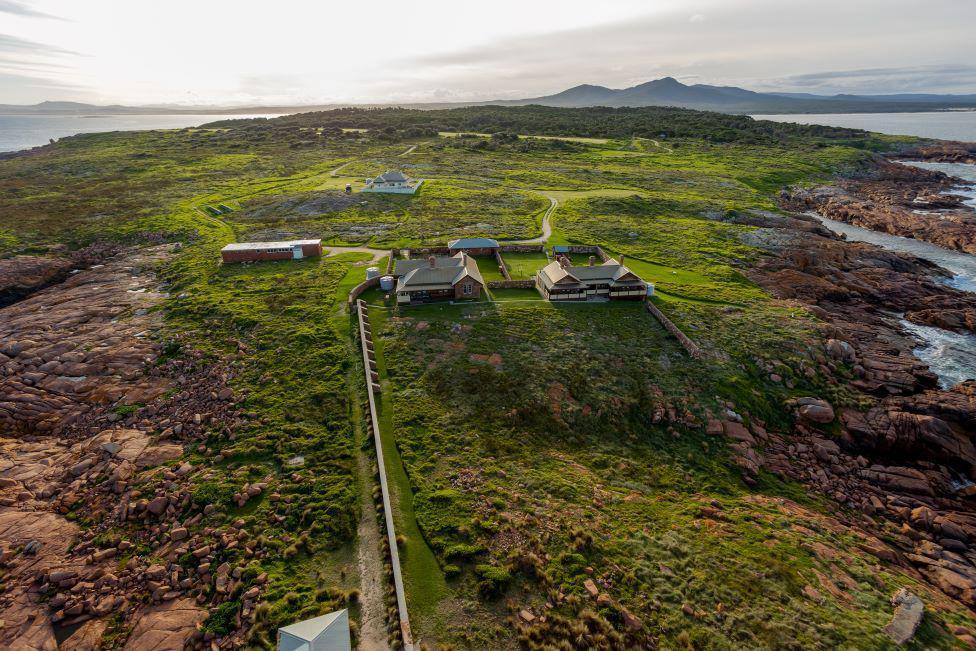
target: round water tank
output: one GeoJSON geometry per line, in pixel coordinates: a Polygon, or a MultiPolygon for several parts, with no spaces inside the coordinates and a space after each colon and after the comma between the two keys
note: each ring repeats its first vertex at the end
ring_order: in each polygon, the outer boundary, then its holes
{"type": "Polygon", "coordinates": [[[391,291],[394,287],[394,277],[389,275],[381,277],[380,282],[380,288],[385,291],[391,291]]]}
{"type": "Polygon", "coordinates": [[[378,267],[370,267],[366,269],[366,276],[367,280],[373,279],[379,275],[378,267]]]}

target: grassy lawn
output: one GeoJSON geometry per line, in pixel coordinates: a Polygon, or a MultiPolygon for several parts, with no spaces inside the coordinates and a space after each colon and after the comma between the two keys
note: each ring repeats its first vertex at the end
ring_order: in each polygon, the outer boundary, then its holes
{"type": "Polygon", "coordinates": [[[502,254],[503,259],[513,280],[529,279],[534,278],[536,272],[548,263],[548,258],[544,252],[537,253],[506,253],[502,254]]]}
{"type": "Polygon", "coordinates": [[[494,257],[482,256],[475,256],[478,268],[486,282],[498,280],[504,280],[504,276],[500,272],[498,264],[494,257]]]}

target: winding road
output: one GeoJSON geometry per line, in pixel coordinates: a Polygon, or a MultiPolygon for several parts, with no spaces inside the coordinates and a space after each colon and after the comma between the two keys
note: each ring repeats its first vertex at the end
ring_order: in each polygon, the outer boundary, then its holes
{"type": "Polygon", "coordinates": [[[551,204],[543,216],[542,225],[542,235],[536,238],[517,240],[499,240],[509,244],[544,244],[548,241],[552,234],[550,219],[558,205],[558,201],[553,197],[547,196],[551,204]]]}

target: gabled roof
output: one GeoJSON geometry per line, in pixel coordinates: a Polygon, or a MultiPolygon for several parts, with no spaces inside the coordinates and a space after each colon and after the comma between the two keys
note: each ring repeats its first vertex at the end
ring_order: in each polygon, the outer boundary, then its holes
{"type": "Polygon", "coordinates": [[[449,241],[447,246],[451,249],[478,248],[500,248],[497,240],[491,238],[481,237],[476,237],[472,238],[461,238],[449,241]]]}
{"type": "Polygon", "coordinates": [[[321,239],[310,239],[308,240],[272,241],[268,242],[242,242],[229,244],[222,248],[222,251],[230,251],[261,250],[271,248],[284,248],[308,245],[317,245],[321,243],[321,239]]]}
{"type": "Polygon", "coordinates": [[[409,179],[399,171],[395,170],[391,170],[373,179],[374,182],[404,182],[409,179]]]}
{"type": "Polygon", "coordinates": [[[338,620],[347,611],[343,610],[339,610],[322,616],[298,622],[279,629],[280,631],[309,642],[313,641],[326,629],[338,620]]]}
{"type": "Polygon", "coordinates": [[[395,273],[400,274],[397,284],[397,291],[408,290],[412,291],[436,289],[445,289],[456,284],[465,278],[469,278],[484,286],[484,281],[475,260],[462,252],[450,257],[434,257],[434,267],[430,267],[429,259],[405,260],[397,262],[395,273]]]}
{"type": "Polygon", "coordinates": [[[644,282],[625,266],[612,259],[610,259],[602,264],[592,266],[588,265],[563,267],[557,259],[547,265],[539,272],[542,276],[545,284],[550,287],[556,284],[563,286],[575,284],[596,284],[603,283],[617,285],[640,284],[644,282]]]}

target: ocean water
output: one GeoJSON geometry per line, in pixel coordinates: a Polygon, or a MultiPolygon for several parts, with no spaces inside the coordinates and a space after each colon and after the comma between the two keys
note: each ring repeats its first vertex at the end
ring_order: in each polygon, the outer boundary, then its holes
{"type": "Polygon", "coordinates": [[[263,117],[276,117],[276,115],[211,115],[130,115],[96,116],[30,115],[0,115],[0,152],[15,151],[48,144],[49,140],[84,133],[162,129],[184,128],[224,119],[263,117]]]}
{"type": "MultiPolygon", "coordinates": [[[[941,387],[948,388],[963,380],[976,378],[976,335],[949,331],[934,327],[916,324],[903,319],[901,325],[921,343],[912,351],[916,357],[925,362],[938,377],[941,387]]],[[[945,283],[960,290],[976,293],[976,256],[947,249],[925,242],[870,230],[810,213],[832,231],[846,235],[849,240],[867,242],[890,250],[908,253],[935,263],[955,274],[945,283]]],[[[976,180],[976,166],[951,163],[912,163],[907,164],[939,170],[956,177],[976,180]]]]}
{"type": "MultiPolygon", "coordinates": [[[[976,183],[976,165],[955,163],[903,161],[904,164],[913,166],[924,169],[940,171],[950,176],[976,183]]],[[[961,195],[969,198],[964,202],[976,209],[976,185],[966,186],[961,185],[952,188],[951,193],[961,195]]]]}
{"type": "Polygon", "coordinates": [[[976,111],[940,111],[938,112],[904,113],[809,114],[753,115],[754,119],[805,124],[812,124],[861,129],[893,135],[909,135],[930,138],[976,142],[976,111]]]}

